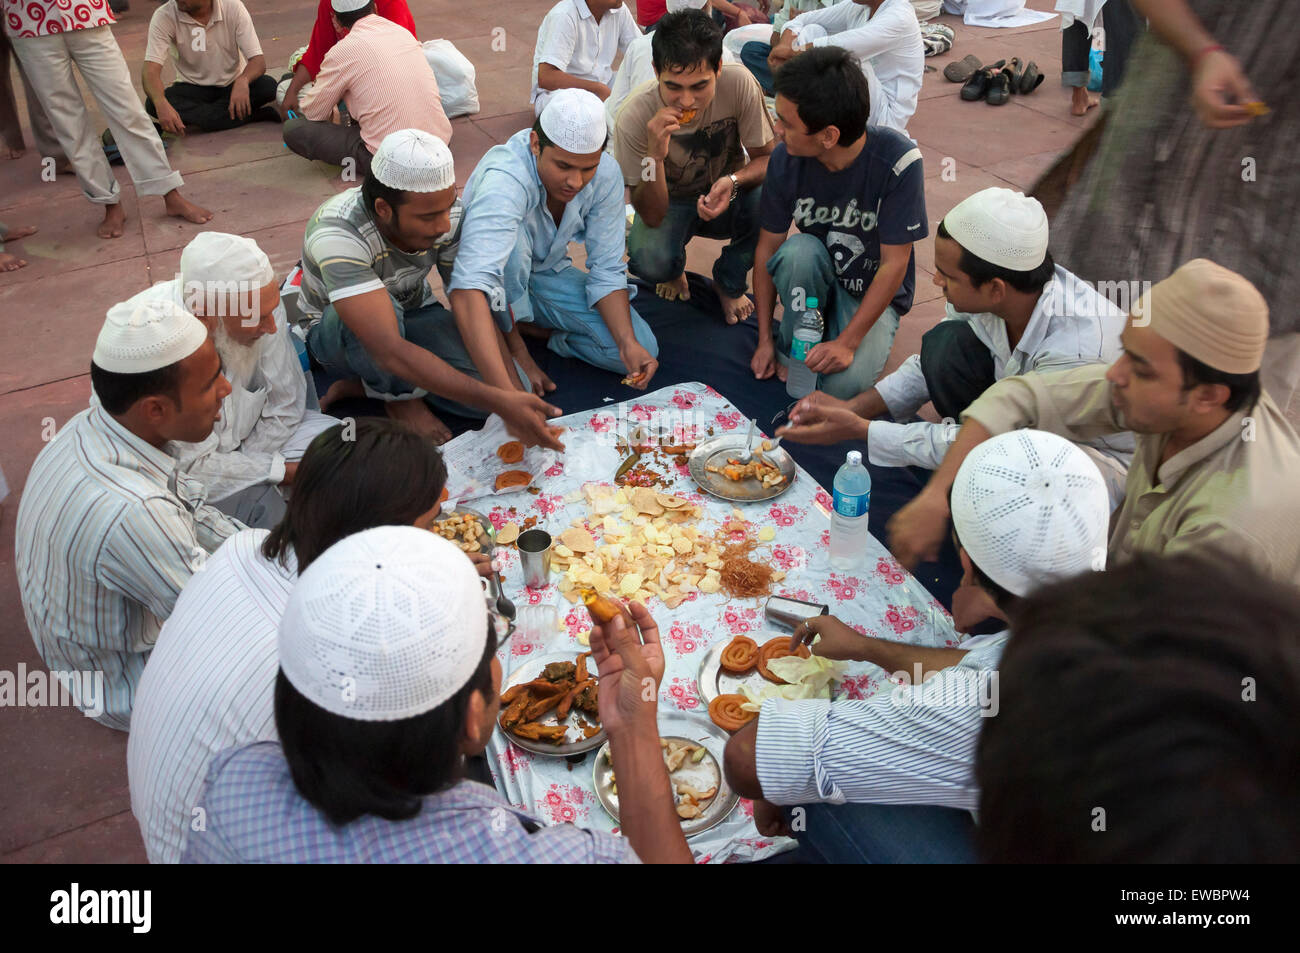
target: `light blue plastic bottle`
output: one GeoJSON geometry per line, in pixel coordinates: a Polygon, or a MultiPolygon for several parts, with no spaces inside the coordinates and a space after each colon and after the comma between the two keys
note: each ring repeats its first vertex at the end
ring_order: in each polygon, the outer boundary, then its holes
{"type": "Polygon", "coordinates": [[[862,564],[868,536],[868,514],[870,501],[871,481],[869,472],[863,464],[860,451],[848,451],[845,462],[837,472],[833,484],[833,499],[834,507],[830,543],[830,561],[833,568],[842,571],[856,569],[862,564]]]}

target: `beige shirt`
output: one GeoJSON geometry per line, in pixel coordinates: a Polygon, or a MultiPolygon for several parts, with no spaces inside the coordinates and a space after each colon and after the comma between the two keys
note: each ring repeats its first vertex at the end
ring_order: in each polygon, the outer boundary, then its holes
{"type": "MultiPolygon", "coordinates": [[[[775,134],[764,105],[762,89],[745,66],[723,65],[716,83],[714,99],[688,123],[672,134],[665,166],[670,199],[693,200],[707,193],[715,181],[746,165],[744,150],[752,151],[773,142],[775,134]]],[[[648,150],[647,122],[663,107],[657,80],[645,84],[632,92],[616,116],[613,152],[621,167],[626,185],[633,187],[642,184],[648,150]]]]}
{"type": "Polygon", "coordinates": [[[240,0],[212,0],[212,9],[208,23],[204,25],[178,9],[174,0],[169,0],[154,11],[150,24],[144,60],[163,65],[169,50],[174,61],[178,81],[203,86],[225,87],[235,81],[247,60],[263,53],[250,15],[240,0]]]}
{"type": "MultiPolygon", "coordinates": [[[[1112,517],[1109,556],[1111,565],[1126,563],[1137,553],[1172,554],[1218,547],[1230,558],[1250,562],[1272,577],[1295,586],[1300,580],[1300,439],[1266,393],[1253,407],[1236,412],[1211,434],[1159,464],[1167,435],[1136,435],[1136,449],[1128,474],[1126,499],[1112,517]]],[[[963,413],[963,419],[975,419],[995,434],[1030,426],[1081,441],[1124,431],[1124,422],[1112,403],[1105,365],[1092,365],[1054,373],[1032,374],[1005,379],[992,386],[963,413]]]]}

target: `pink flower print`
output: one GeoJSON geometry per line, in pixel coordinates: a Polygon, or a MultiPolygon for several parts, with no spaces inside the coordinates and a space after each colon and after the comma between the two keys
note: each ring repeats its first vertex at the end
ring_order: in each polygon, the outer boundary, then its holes
{"type": "Polygon", "coordinates": [[[830,532],[828,528],[822,532],[819,538],[820,545],[824,548],[828,548],[830,544],[830,532]]]}
{"type": "Polygon", "coordinates": [[[695,406],[699,401],[698,396],[687,391],[678,390],[672,395],[671,402],[676,406],[683,409],[695,406]]]}
{"type": "Polygon", "coordinates": [[[554,512],[563,506],[563,500],[562,496],[554,494],[540,494],[534,498],[533,507],[543,515],[548,515],[554,512]]]}
{"type": "Polygon", "coordinates": [[[506,509],[501,507],[495,507],[487,514],[489,519],[495,530],[500,530],[502,526],[506,523],[517,519],[516,514],[508,513],[506,509]]]}
{"type": "Polygon", "coordinates": [[[828,512],[833,512],[833,497],[822,488],[818,488],[814,496],[814,502],[818,505],[822,507],[828,512]]]}
{"type": "Polygon", "coordinates": [[[564,623],[569,636],[575,638],[580,632],[591,629],[591,620],[588,611],[584,608],[575,608],[565,616],[564,623]]]}
{"type": "Polygon", "coordinates": [[[667,688],[667,700],[680,710],[690,710],[700,707],[700,702],[697,692],[697,687],[694,680],[675,677],[667,688]]]}
{"type": "Polygon", "coordinates": [[[783,570],[792,570],[806,565],[807,554],[801,547],[778,545],[773,547],[772,556],[772,561],[783,570]]]}
{"type": "Polygon", "coordinates": [[[657,409],[651,405],[639,404],[634,404],[629,408],[628,415],[629,419],[641,421],[648,421],[652,419],[657,409]]]}
{"type": "Polygon", "coordinates": [[[510,640],[510,646],[511,654],[515,657],[521,657],[530,655],[536,652],[540,652],[543,647],[543,643],[540,637],[535,636],[531,639],[523,635],[522,631],[517,630],[510,640]]]}
{"type": "Polygon", "coordinates": [[[540,590],[527,589],[528,605],[539,605],[545,603],[549,604],[555,593],[555,589],[553,585],[549,585],[540,590]]]}
{"type": "Polygon", "coordinates": [[[828,585],[835,598],[840,601],[847,601],[852,599],[856,596],[858,589],[863,588],[862,582],[855,577],[846,576],[841,577],[832,572],[828,585]]]}
{"type": "Polygon", "coordinates": [[[688,624],[684,626],[680,623],[674,622],[668,631],[669,643],[678,655],[687,655],[696,651],[705,644],[706,638],[704,630],[697,624],[688,624]]]}
{"type": "Polygon", "coordinates": [[[505,755],[505,763],[506,769],[511,777],[515,777],[522,771],[528,768],[531,763],[530,755],[514,745],[507,745],[505,755]]]}
{"type": "Polygon", "coordinates": [[[890,585],[902,585],[906,580],[905,572],[899,563],[891,557],[880,557],[876,565],[876,573],[880,576],[890,585]]]}
{"type": "Polygon", "coordinates": [[[817,603],[817,599],[809,592],[805,589],[799,590],[781,590],[774,594],[780,597],[787,598],[805,602],[817,603]]]}
{"type": "Polygon", "coordinates": [[[705,393],[709,396],[721,399],[725,399],[718,391],[711,386],[706,385],[705,389],[705,393]]]}
{"type": "Polygon", "coordinates": [[[564,471],[564,465],[562,461],[556,461],[550,468],[545,471],[545,475],[549,477],[555,477],[563,475],[564,471]]]}
{"type": "Polygon", "coordinates": [[[756,630],[761,627],[759,620],[759,610],[750,608],[744,608],[736,609],[732,608],[725,611],[723,618],[723,624],[733,636],[747,633],[756,630]]]}
{"type": "Polygon", "coordinates": [[[754,808],[752,800],[741,798],[739,801],[740,808],[745,817],[752,819],[754,811],[754,808]]]}
{"type": "Polygon", "coordinates": [[[919,617],[919,612],[917,608],[910,606],[900,608],[890,605],[883,621],[892,628],[897,635],[913,630],[916,626],[916,621],[919,617]]]}
{"type": "Polygon", "coordinates": [[[543,798],[539,812],[548,815],[553,823],[572,823],[581,817],[586,817],[589,812],[584,803],[587,795],[579,786],[552,784],[543,798]]]}
{"type": "Polygon", "coordinates": [[[718,413],[715,418],[716,422],[726,430],[731,430],[739,427],[745,418],[738,412],[733,413],[718,413]]]}
{"type": "Polygon", "coordinates": [[[864,700],[875,693],[875,679],[870,675],[855,675],[853,676],[846,676],[839,682],[840,698],[848,700],[864,700]]]}
{"type": "Polygon", "coordinates": [[[604,433],[610,431],[613,427],[615,423],[615,419],[613,415],[607,414],[596,414],[591,417],[588,425],[591,430],[598,433],[604,433]]]}

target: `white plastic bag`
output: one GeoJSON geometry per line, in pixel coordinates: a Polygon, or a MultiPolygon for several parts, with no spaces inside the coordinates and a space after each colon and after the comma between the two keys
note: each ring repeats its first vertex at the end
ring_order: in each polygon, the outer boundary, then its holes
{"type": "Polygon", "coordinates": [[[444,111],[448,118],[476,113],[481,109],[476,87],[476,75],[474,65],[448,39],[427,40],[422,44],[426,58],[435,75],[444,111]]]}

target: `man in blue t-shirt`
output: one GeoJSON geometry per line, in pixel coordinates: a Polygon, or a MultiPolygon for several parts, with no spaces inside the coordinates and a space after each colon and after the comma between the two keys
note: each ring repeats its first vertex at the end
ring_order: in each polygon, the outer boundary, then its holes
{"type": "Polygon", "coordinates": [[[760,235],[754,261],[754,285],[760,341],[750,364],[757,378],[786,377],[794,326],[807,298],[816,297],[826,325],[824,339],[807,352],[806,365],[819,375],[818,388],[845,400],[872,386],[885,366],[900,319],[911,307],[915,281],[913,243],[927,236],[921,153],[910,139],[890,129],[866,126],[870,105],[867,83],[853,58],[843,49],[822,46],[797,55],[778,71],[775,81],[778,136],[783,140],[771,156],[761,201],[760,235]],[[787,317],[772,331],[773,310],[779,297],[787,317]],[[792,220],[799,232],[786,238],[792,220]]]}

